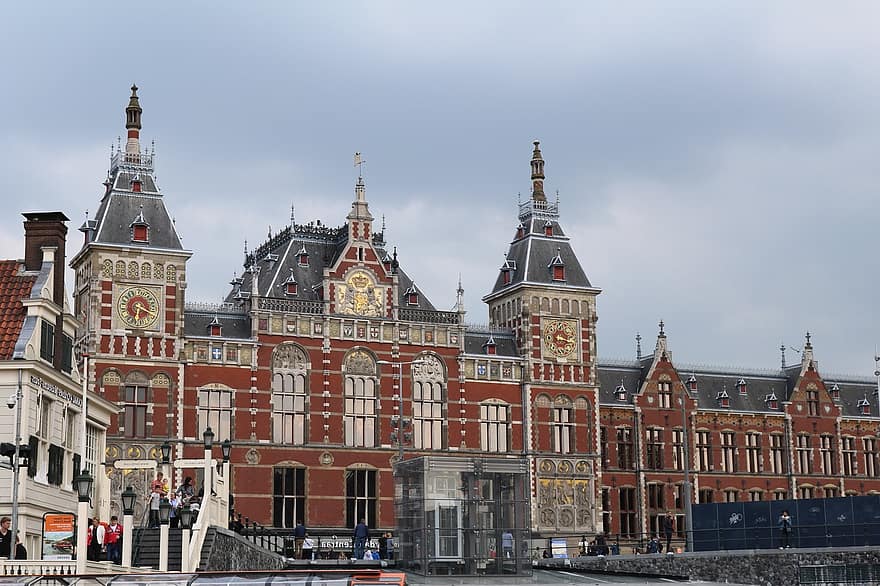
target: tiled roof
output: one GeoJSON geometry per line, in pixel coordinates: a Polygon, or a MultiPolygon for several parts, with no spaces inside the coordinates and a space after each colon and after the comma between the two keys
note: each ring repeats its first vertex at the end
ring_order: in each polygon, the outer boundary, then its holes
{"type": "Polygon", "coordinates": [[[18,262],[13,260],[2,260],[0,264],[0,360],[10,360],[18,338],[28,310],[22,305],[22,299],[29,298],[36,278],[33,274],[21,274],[22,265],[18,262]]]}

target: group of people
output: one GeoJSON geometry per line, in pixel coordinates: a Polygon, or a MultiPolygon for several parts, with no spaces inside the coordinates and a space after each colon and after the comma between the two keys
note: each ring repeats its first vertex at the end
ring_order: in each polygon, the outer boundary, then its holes
{"type": "Polygon", "coordinates": [[[171,528],[177,528],[180,522],[179,509],[184,506],[189,506],[193,513],[193,523],[197,516],[201,501],[201,495],[196,495],[192,477],[187,476],[174,493],[170,493],[169,485],[162,472],[158,472],[156,477],[151,483],[148,497],[149,511],[149,528],[155,528],[159,527],[159,511],[162,498],[168,498],[171,506],[169,524],[171,528]]]}
{"type": "Polygon", "coordinates": [[[10,529],[11,522],[11,518],[7,516],[3,516],[0,520],[0,556],[8,559],[27,560],[27,551],[17,535],[15,538],[15,549],[13,558],[12,541],[12,533],[10,529]]]}
{"type": "MultiPolygon", "coordinates": [[[[352,548],[351,559],[382,560],[394,560],[394,541],[391,532],[384,532],[378,539],[378,547],[375,551],[367,546],[370,538],[370,531],[364,519],[360,519],[354,530],[352,538],[352,548]]],[[[311,560],[318,559],[349,559],[345,552],[336,552],[332,546],[325,551],[321,551],[319,542],[310,536],[302,520],[299,520],[294,528],[293,534],[294,546],[294,558],[299,559],[311,560]]]]}
{"type": "Polygon", "coordinates": [[[117,564],[121,564],[121,551],[123,536],[123,526],[119,524],[117,515],[112,515],[109,523],[102,522],[97,516],[92,518],[87,533],[87,559],[91,561],[101,561],[105,559],[117,564]]]}

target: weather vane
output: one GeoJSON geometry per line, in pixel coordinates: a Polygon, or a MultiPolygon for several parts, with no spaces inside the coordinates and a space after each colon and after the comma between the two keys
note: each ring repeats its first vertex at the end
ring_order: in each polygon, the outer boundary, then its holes
{"type": "Polygon", "coordinates": [[[358,167],[358,177],[362,179],[362,167],[365,162],[362,158],[360,151],[354,154],[354,166],[358,167]]]}

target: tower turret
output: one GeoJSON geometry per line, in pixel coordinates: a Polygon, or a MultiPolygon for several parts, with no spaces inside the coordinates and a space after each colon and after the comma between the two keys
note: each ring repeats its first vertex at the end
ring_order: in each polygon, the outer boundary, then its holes
{"type": "Polygon", "coordinates": [[[539,146],[540,142],[535,139],[531,163],[532,199],[534,201],[546,202],[543,183],[545,178],[544,171],[544,163],[539,146]]]}
{"type": "Polygon", "coordinates": [[[131,87],[131,94],[129,103],[126,109],[126,118],[127,140],[125,152],[128,154],[140,154],[139,134],[142,127],[141,123],[142,109],[139,104],[137,93],[138,88],[134,83],[131,87]]]}

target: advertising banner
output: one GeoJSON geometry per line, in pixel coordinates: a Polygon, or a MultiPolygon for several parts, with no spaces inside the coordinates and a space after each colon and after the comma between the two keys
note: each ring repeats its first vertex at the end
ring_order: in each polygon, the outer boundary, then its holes
{"type": "Polygon", "coordinates": [[[71,513],[46,513],[43,517],[42,546],[42,560],[72,560],[76,542],[76,516],[71,513]]]}

